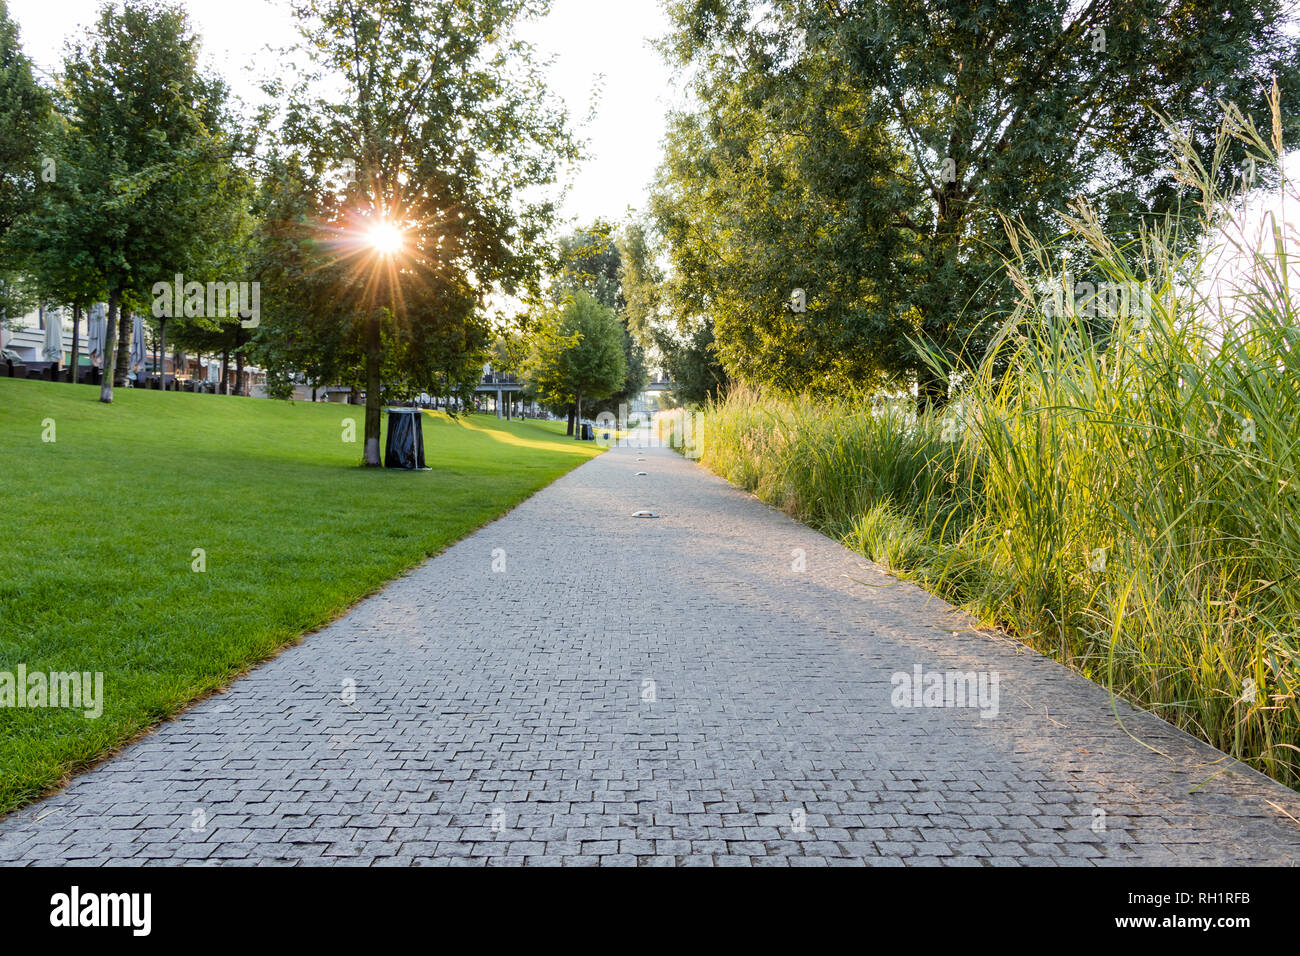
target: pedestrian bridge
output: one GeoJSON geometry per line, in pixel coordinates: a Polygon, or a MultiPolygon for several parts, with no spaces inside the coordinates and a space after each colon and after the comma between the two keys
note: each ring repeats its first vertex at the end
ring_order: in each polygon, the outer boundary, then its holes
{"type": "MultiPolygon", "coordinates": [[[[520,401],[517,394],[524,390],[525,384],[514,374],[498,372],[489,367],[484,373],[482,379],[475,389],[476,394],[488,396],[495,399],[497,417],[512,418],[514,405],[520,401]]],[[[660,393],[678,388],[677,384],[667,380],[654,380],[643,389],[644,393],[660,393]]],[[[529,402],[535,406],[536,402],[529,402]]]]}

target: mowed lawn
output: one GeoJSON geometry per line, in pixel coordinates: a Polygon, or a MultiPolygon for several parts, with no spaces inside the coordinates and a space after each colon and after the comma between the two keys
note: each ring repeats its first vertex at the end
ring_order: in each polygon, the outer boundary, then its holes
{"type": "Polygon", "coordinates": [[[426,413],[423,424],[428,473],[360,468],[364,408],[123,389],[112,406],[97,402],[98,388],[0,378],[0,672],[103,672],[103,716],[89,720],[77,709],[0,707],[0,814],[28,802],[167,716],[340,613],[357,599],[502,513],[600,450],[564,437],[561,423],[502,422],[483,414],[454,419],[426,413]],[[356,420],[356,441],[344,442],[345,417],[356,420]],[[206,571],[194,571],[194,549],[203,549],[206,571]],[[55,442],[41,440],[52,419],[55,442]]]}

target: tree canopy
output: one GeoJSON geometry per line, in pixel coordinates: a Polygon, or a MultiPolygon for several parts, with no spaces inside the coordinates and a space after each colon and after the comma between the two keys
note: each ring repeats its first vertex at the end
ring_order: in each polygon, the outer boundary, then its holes
{"type": "MultiPolygon", "coordinates": [[[[1008,309],[1013,297],[1002,266],[1009,248],[1000,213],[1046,236],[1062,231],[1056,214],[1078,195],[1090,198],[1111,234],[1134,236],[1142,219],[1176,213],[1194,197],[1166,171],[1172,128],[1203,150],[1212,147],[1219,101],[1232,101],[1262,122],[1267,116],[1266,93],[1275,75],[1287,102],[1294,102],[1300,61],[1276,0],[1119,0],[1078,4],[1062,0],[927,2],[916,0],[823,3],[810,0],[675,0],[667,51],[693,78],[694,108],[674,115],[652,207],[673,264],[672,309],[713,320],[720,358],[729,372],[752,382],[831,392],[849,383],[917,382],[922,394],[939,400],[943,390],[921,358],[916,343],[953,355],[983,350],[989,316],[1008,309]]],[[[1240,149],[1225,157],[1223,176],[1241,176],[1249,161],[1240,149]]],[[[1296,115],[1286,115],[1286,142],[1296,142],[1296,115]]]]}
{"type": "Polygon", "coordinates": [[[535,320],[530,342],[530,350],[524,365],[524,376],[533,392],[545,403],[555,405],[574,403],[579,421],[582,416],[584,398],[595,401],[611,396],[625,385],[627,367],[624,347],[626,331],[614,312],[586,291],[578,290],[561,307],[549,309],[535,320]]]}
{"type": "MultiPolygon", "coordinates": [[[[528,0],[301,0],[294,9],[317,72],[291,91],[282,136],[285,160],[298,163],[316,198],[303,239],[314,244],[308,255],[330,264],[326,295],[338,304],[328,314],[344,326],[339,337],[349,340],[359,331],[366,397],[365,463],[378,466],[381,393],[399,361],[407,384],[437,392],[449,377],[459,383],[490,340],[482,317],[483,300],[492,291],[514,294],[537,289],[556,207],[544,188],[555,182],[561,164],[578,156],[565,112],[548,94],[532,48],[513,36],[518,21],[544,12],[548,4],[528,0]],[[393,235],[395,248],[383,249],[373,241],[378,229],[393,235]]],[[[299,254],[282,247],[301,220],[275,240],[290,259],[299,254]]],[[[295,266],[277,273],[287,279],[295,266]]]]}
{"type": "Polygon", "coordinates": [[[0,316],[20,314],[31,306],[31,296],[19,267],[19,255],[13,247],[12,229],[21,216],[29,209],[42,182],[57,176],[57,169],[45,154],[51,118],[49,94],[36,80],[30,60],[22,53],[17,26],[10,18],[5,0],[0,0],[0,316]]]}
{"type": "Polygon", "coordinates": [[[144,0],[128,0],[121,8],[105,4],[93,29],[72,44],[55,92],[60,121],[48,140],[57,177],[37,190],[35,205],[15,227],[26,268],[41,289],[78,304],[106,297],[108,304],[108,338],[102,399],[111,402],[114,380],[125,372],[115,368],[119,306],[146,312],[153,302],[152,285],[172,281],[177,273],[201,273],[216,259],[234,218],[240,216],[238,181],[224,82],[198,68],[199,41],[182,8],[144,0]]]}

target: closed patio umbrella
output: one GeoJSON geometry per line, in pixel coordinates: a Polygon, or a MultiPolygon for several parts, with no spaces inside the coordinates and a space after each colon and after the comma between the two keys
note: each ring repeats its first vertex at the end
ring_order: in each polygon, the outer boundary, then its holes
{"type": "Polygon", "coordinates": [[[106,305],[102,303],[97,303],[91,306],[87,327],[86,350],[92,365],[99,368],[103,368],[104,351],[106,340],[106,305]]]}
{"type": "Polygon", "coordinates": [[[57,310],[46,310],[42,307],[41,315],[45,325],[45,331],[43,353],[44,360],[51,362],[61,362],[63,357],[62,336],[62,322],[61,313],[57,310]]]}
{"type": "Polygon", "coordinates": [[[143,317],[137,313],[133,319],[132,342],[131,341],[130,359],[131,379],[135,379],[144,372],[147,359],[147,354],[145,345],[143,317]]]}

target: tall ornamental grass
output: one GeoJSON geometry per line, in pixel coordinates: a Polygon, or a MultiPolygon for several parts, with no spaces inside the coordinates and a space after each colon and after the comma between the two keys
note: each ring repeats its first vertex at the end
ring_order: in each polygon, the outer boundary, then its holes
{"type": "Polygon", "coordinates": [[[1293,787],[1300,784],[1300,334],[1294,291],[1296,232],[1282,215],[1263,216],[1240,196],[1219,190],[1221,157],[1232,144],[1244,145],[1287,202],[1300,200],[1281,172],[1279,135],[1266,138],[1230,107],[1214,155],[1205,162],[1181,148],[1176,174],[1203,196],[1197,215],[1212,240],[1187,247],[1173,221],[1122,247],[1109,239],[1092,211],[1082,204],[1070,210],[1066,241],[1050,249],[1008,223],[1017,254],[1008,267],[1022,298],[978,364],[946,370],[955,386],[950,406],[917,417],[911,397],[847,396],[829,401],[738,388],[706,410],[702,463],[905,576],[909,576],[1136,702],[1293,787]]]}

